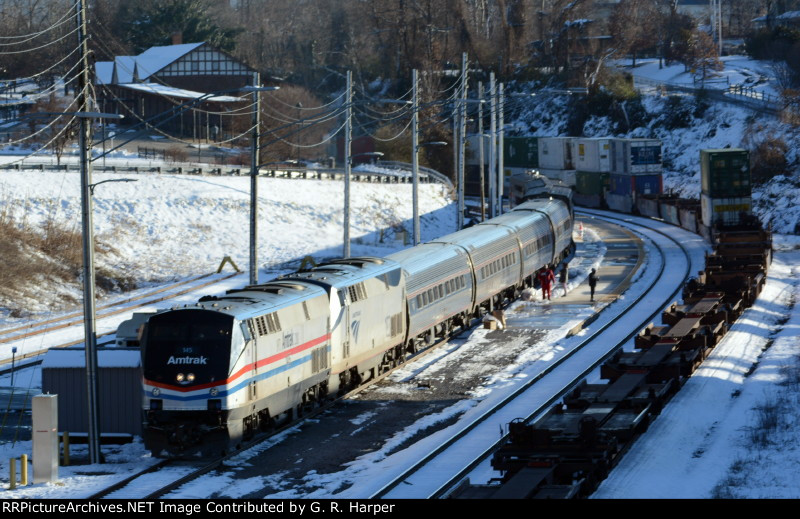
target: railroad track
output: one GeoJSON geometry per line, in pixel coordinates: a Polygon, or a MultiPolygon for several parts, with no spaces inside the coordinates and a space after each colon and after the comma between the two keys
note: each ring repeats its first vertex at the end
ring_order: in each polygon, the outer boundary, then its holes
{"type": "MultiPolygon", "coordinates": [[[[151,499],[161,497],[166,497],[176,489],[181,487],[185,483],[193,480],[219,467],[224,466],[226,461],[240,454],[241,450],[224,457],[216,459],[209,463],[198,467],[193,471],[155,491],[146,481],[147,475],[143,474],[142,484],[132,481],[125,484],[125,492],[105,492],[92,497],[102,497],[106,495],[110,497],[139,498],[151,499]]],[[[436,353],[442,346],[446,345],[448,341],[441,341],[435,345],[414,356],[413,360],[418,361],[430,354],[436,353]]],[[[386,376],[387,373],[343,397],[350,397],[359,392],[366,390],[386,376]]],[[[318,408],[313,415],[306,417],[311,418],[337,404],[337,400],[322,408],[318,408]]],[[[248,444],[243,450],[252,447],[256,444],[248,444]]],[[[291,423],[291,426],[299,425],[300,421],[291,423]]],[[[270,437],[263,437],[258,441],[265,441],[270,437]]],[[[640,258],[644,255],[640,252],[640,258]]],[[[460,334],[466,330],[460,330],[460,334]]]]}
{"type": "MultiPolygon", "coordinates": [[[[196,462],[173,459],[165,459],[101,490],[86,499],[120,498],[129,499],[156,499],[165,497],[171,492],[178,489],[185,484],[224,465],[225,462],[285,431],[317,416],[344,401],[368,389],[390,375],[393,371],[388,371],[341,396],[307,412],[303,416],[283,424],[273,431],[259,435],[238,449],[210,461],[196,462]],[[154,484],[148,480],[150,475],[166,469],[174,470],[177,467],[188,469],[168,484],[154,484]]],[[[413,355],[406,362],[421,360],[437,351],[451,340],[476,327],[482,321],[473,319],[469,327],[465,327],[449,339],[440,340],[429,347],[413,355]]]]}
{"type": "MultiPolygon", "coordinates": [[[[97,320],[114,316],[174,298],[224,281],[242,274],[238,272],[204,282],[202,281],[213,274],[205,274],[171,284],[137,296],[98,307],[97,320]],[[187,286],[175,292],[173,290],[184,286],[187,286]],[[196,284],[199,280],[203,282],[196,284]]],[[[0,330],[0,344],[5,344],[37,337],[42,337],[46,334],[76,326],[83,325],[82,313],[75,312],[59,317],[27,325],[0,330]]],[[[62,348],[84,343],[84,338],[24,352],[16,356],[15,361],[18,362],[45,354],[50,348],[62,348]]],[[[39,362],[26,362],[19,366],[15,366],[14,370],[23,369],[39,362]]],[[[11,364],[11,359],[0,359],[0,364],[11,364]]],[[[98,337],[108,336],[114,332],[100,333],[98,337]]],[[[4,374],[11,370],[3,370],[4,374]]]]}
{"type": "MultiPolygon", "coordinates": [[[[471,419],[460,422],[457,430],[449,431],[447,438],[437,437],[430,453],[419,459],[407,461],[400,472],[389,476],[370,497],[376,498],[438,498],[446,494],[505,441],[505,435],[498,440],[497,428],[517,418],[527,421],[544,412],[633,337],[678,295],[683,284],[695,268],[698,257],[691,257],[686,247],[670,235],[675,233],[674,227],[668,226],[669,232],[659,229],[659,222],[649,224],[642,219],[642,225],[654,231],[654,244],[664,258],[658,270],[655,283],[623,308],[614,305],[617,315],[609,319],[598,318],[591,335],[572,348],[570,352],[529,378],[509,395],[490,406],[476,411],[471,419]],[[641,319],[641,309],[638,317],[628,312],[647,299],[646,319],[641,319]],[[666,263],[670,265],[670,271],[680,271],[677,276],[664,275],[666,263]],[[666,292],[667,297],[657,296],[666,292]]],[[[584,213],[631,227],[629,218],[612,217],[599,212],[588,211],[584,213]]]]}

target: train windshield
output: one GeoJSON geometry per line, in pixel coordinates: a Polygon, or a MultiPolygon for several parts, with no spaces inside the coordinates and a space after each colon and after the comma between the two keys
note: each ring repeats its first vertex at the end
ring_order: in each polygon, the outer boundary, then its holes
{"type": "Polygon", "coordinates": [[[143,347],[143,365],[145,378],[154,382],[179,386],[192,386],[222,381],[227,379],[234,319],[232,316],[205,310],[179,310],[152,316],[148,322],[146,335],[143,347]]]}

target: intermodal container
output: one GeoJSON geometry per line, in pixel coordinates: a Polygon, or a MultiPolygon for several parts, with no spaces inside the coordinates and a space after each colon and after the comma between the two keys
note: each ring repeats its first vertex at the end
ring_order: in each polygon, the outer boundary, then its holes
{"type": "Polygon", "coordinates": [[[699,209],[699,203],[696,202],[690,205],[686,203],[679,208],[679,218],[681,226],[691,232],[696,233],[698,232],[697,225],[697,218],[696,214],[699,209]]]}
{"type": "Polygon", "coordinates": [[[480,145],[482,139],[483,141],[483,163],[488,165],[489,159],[489,144],[490,140],[487,136],[471,135],[466,138],[465,147],[465,165],[470,166],[480,166],[480,145]]]}
{"type": "Polygon", "coordinates": [[[598,195],[602,197],[605,190],[609,189],[610,173],[593,172],[577,171],[575,175],[575,189],[577,193],[587,195],[598,195]]]}
{"type": "Polygon", "coordinates": [[[600,172],[611,172],[612,168],[611,153],[611,141],[614,139],[606,138],[576,138],[573,142],[573,154],[575,169],[583,171],[600,172]]]}
{"type": "Polygon", "coordinates": [[[633,198],[629,196],[613,194],[614,193],[607,193],[605,199],[609,209],[625,213],[631,213],[633,205],[633,198]]]}
{"type": "Polygon", "coordinates": [[[656,139],[615,139],[611,140],[612,160],[611,172],[621,174],[633,174],[662,173],[662,152],[661,141],[656,139]]]}
{"type": "Polygon", "coordinates": [[[678,206],[674,203],[670,203],[666,200],[660,202],[660,208],[661,218],[667,222],[677,226],[680,226],[679,210],[678,206]]]}
{"type": "Polygon", "coordinates": [[[603,195],[593,194],[588,194],[574,193],[573,200],[576,205],[586,207],[599,208],[604,207],[604,200],[603,195]]]}
{"type": "Polygon", "coordinates": [[[751,196],[751,182],[749,152],[743,149],[707,149],[700,152],[701,166],[701,192],[712,198],[747,197],[751,196]]]}
{"type": "Polygon", "coordinates": [[[538,160],[540,168],[549,169],[566,170],[575,169],[572,153],[572,141],[575,139],[571,137],[540,137],[538,140],[538,160]]]}
{"type": "Polygon", "coordinates": [[[729,226],[738,225],[741,221],[742,214],[748,215],[752,213],[752,201],[751,197],[741,197],[713,198],[705,194],[701,194],[701,204],[702,222],[707,227],[712,228],[716,225],[729,226]]]}
{"type": "Polygon", "coordinates": [[[538,145],[538,137],[505,137],[503,141],[504,153],[504,166],[510,167],[527,168],[539,168],[538,145]]]}
{"type": "MultiPolygon", "coordinates": [[[[468,196],[473,196],[477,197],[481,195],[480,174],[480,166],[476,165],[466,165],[465,170],[465,194],[468,196]]],[[[484,196],[488,197],[489,193],[488,184],[488,169],[484,168],[483,182],[484,184],[484,196]]]]}
{"type": "Polygon", "coordinates": [[[660,217],[659,201],[657,197],[651,196],[643,196],[636,199],[636,206],[640,215],[656,218],[660,217]]]}
{"type": "Polygon", "coordinates": [[[610,176],[610,192],[619,195],[630,195],[635,192],[638,195],[642,195],[661,194],[663,190],[663,180],[661,174],[628,175],[612,173],[610,176]]]}

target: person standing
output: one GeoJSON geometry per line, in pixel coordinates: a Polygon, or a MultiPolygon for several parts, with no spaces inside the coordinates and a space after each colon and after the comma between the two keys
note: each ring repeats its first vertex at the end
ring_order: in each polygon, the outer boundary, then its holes
{"type": "Polygon", "coordinates": [[[588,279],[590,290],[591,301],[594,302],[594,296],[597,283],[599,279],[596,272],[596,268],[592,268],[590,273],[588,279]]]}
{"type": "Polygon", "coordinates": [[[568,264],[565,263],[560,273],[559,281],[561,284],[564,290],[564,296],[568,295],[567,294],[568,272],[568,264]]]}
{"type": "Polygon", "coordinates": [[[538,275],[538,279],[542,289],[543,299],[550,300],[551,290],[552,280],[551,282],[552,270],[551,272],[547,266],[541,268],[538,275]]]}

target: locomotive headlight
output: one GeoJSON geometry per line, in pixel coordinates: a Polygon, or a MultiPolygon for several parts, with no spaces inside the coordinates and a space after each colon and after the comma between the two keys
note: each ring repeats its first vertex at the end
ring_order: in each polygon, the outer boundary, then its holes
{"type": "Polygon", "coordinates": [[[217,396],[219,392],[218,388],[211,388],[210,391],[210,395],[213,396],[217,396]]]}
{"type": "Polygon", "coordinates": [[[185,375],[182,373],[178,373],[176,377],[177,382],[183,382],[185,378],[185,375]]]}
{"type": "Polygon", "coordinates": [[[192,382],[195,380],[195,376],[193,373],[189,373],[186,377],[186,381],[188,382],[192,382]]]}

